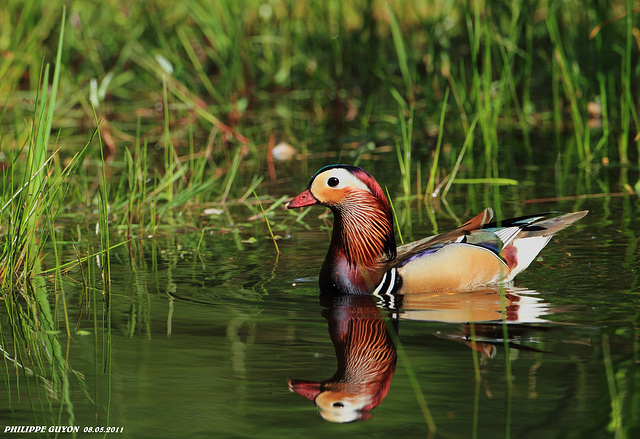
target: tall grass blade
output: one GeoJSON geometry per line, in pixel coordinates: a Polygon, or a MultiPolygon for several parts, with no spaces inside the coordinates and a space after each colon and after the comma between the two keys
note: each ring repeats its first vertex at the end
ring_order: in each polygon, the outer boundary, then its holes
{"type": "Polygon", "coordinates": [[[434,193],[435,185],[435,181],[437,174],[438,166],[444,131],[444,123],[449,93],[449,88],[447,88],[442,104],[440,118],[438,136],[436,147],[433,157],[433,160],[424,196],[425,201],[429,199],[430,200],[434,193]]]}
{"type": "Polygon", "coordinates": [[[276,238],[272,230],[271,225],[266,212],[265,211],[262,204],[255,191],[253,191],[253,193],[259,206],[261,210],[266,224],[273,242],[276,252],[276,253],[280,253],[276,238]]]}
{"type": "Polygon", "coordinates": [[[396,54],[398,58],[398,65],[404,82],[406,99],[410,104],[414,101],[413,90],[413,83],[409,69],[408,61],[408,57],[399,24],[394,12],[389,3],[386,4],[390,19],[390,27],[396,54]]]}
{"type": "Polygon", "coordinates": [[[570,69],[563,41],[561,37],[555,11],[554,8],[550,8],[546,20],[547,27],[552,44],[554,48],[554,58],[559,69],[559,73],[562,79],[562,84],[564,89],[564,93],[570,104],[572,121],[574,126],[574,137],[576,141],[576,148],[581,162],[585,162],[589,155],[588,146],[585,142],[585,128],[580,106],[577,99],[578,91],[578,86],[570,69]]]}
{"type": "Polygon", "coordinates": [[[617,387],[616,378],[610,351],[609,339],[607,334],[603,334],[602,339],[602,345],[605,369],[610,399],[611,415],[611,428],[614,433],[614,438],[619,439],[625,437],[623,429],[622,414],[622,405],[619,396],[617,387]]]}

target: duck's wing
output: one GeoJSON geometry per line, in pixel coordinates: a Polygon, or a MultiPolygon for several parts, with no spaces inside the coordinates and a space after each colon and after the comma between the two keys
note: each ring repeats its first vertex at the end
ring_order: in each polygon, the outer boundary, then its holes
{"type": "Polygon", "coordinates": [[[428,253],[449,244],[456,243],[463,243],[475,245],[489,249],[497,253],[501,252],[503,248],[517,240],[535,237],[550,237],[559,231],[569,226],[585,216],[589,211],[575,212],[553,217],[547,218],[551,213],[544,213],[524,216],[503,220],[499,222],[491,222],[494,214],[492,208],[488,208],[455,230],[441,234],[432,236],[398,247],[396,261],[400,264],[419,253],[428,253]]]}
{"type": "Polygon", "coordinates": [[[397,248],[397,258],[387,267],[396,269],[402,280],[401,294],[431,291],[466,289],[491,282],[494,278],[507,269],[507,266],[494,249],[500,247],[500,236],[491,231],[483,231],[483,227],[493,219],[493,210],[488,208],[455,230],[443,234],[432,236],[397,248]],[[472,238],[472,242],[467,242],[472,238]]]}
{"type": "Polygon", "coordinates": [[[550,213],[527,216],[503,221],[499,224],[495,223],[486,224],[485,228],[502,228],[510,226],[516,226],[522,230],[516,237],[523,238],[537,236],[545,236],[552,235],[569,226],[575,222],[581,219],[588,214],[589,210],[585,210],[561,215],[544,219],[552,213],[550,213]]]}
{"type": "Polygon", "coordinates": [[[468,235],[471,231],[480,229],[485,225],[490,223],[494,216],[493,208],[487,208],[480,213],[455,230],[441,234],[428,237],[401,246],[397,248],[397,259],[402,261],[402,258],[415,252],[419,252],[444,245],[450,243],[459,242],[463,236],[468,235]]]}
{"type": "Polygon", "coordinates": [[[455,242],[430,248],[408,255],[394,266],[391,271],[396,271],[401,279],[399,294],[410,294],[452,290],[467,290],[476,288],[480,286],[498,283],[506,279],[509,267],[505,261],[495,251],[478,245],[455,242]]]}
{"type": "Polygon", "coordinates": [[[398,256],[392,263],[402,277],[404,289],[415,291],[437,290],[447,288],[474,288],[479,285],[510,280],[527,267],[544,247],[555,233],[585,216],[587,211],[578,212],[547,218],[547,213],[514,218],[495,223],[490,222],[492,218],[492,212],[488,209],[454,231],[431,237],[398,248],[398,256]]]}

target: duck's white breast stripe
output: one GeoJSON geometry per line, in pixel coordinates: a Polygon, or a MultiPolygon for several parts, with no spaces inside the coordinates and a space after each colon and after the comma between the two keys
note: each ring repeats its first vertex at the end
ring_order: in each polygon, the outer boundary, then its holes
{"type": "Polygon", "coordinates": [[[386,281],[388,272],[385,272],[380,282],[372,294],[378,297],[379,297],[380,290],[382,289],[386,281]]]}
{"type": "Polygon", "coordinates": [[[385,273],[383,277],[378,285],[372,294],[377,297],[380,301],[380,305],[386,308],[393,309],[395,308],[395,298],[393,294],[396,286],[397,272],[397,268],[393,268],[385,273]]]}

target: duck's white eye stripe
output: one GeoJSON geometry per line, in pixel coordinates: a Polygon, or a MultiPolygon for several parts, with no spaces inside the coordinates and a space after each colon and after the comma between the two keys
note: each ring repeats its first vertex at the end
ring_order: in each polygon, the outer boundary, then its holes
{"type": "Polygon", "coordinates": [[[315,185],[319,190],[318,184],[334,189],[341,189],[347,187],[352,187],[362,189],[370,192],[370,190],[366,184],[346,169],[336,168],[325,171],[318,175],[314,180],[312,187],[312,192],[315,185]]]}

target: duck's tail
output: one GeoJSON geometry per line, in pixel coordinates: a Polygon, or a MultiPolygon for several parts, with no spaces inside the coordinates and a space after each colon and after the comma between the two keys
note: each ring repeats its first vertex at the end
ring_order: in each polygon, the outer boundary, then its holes
{"type": "Polygon", "coordinates": [[[587,215],[588,211],[583,211],[570,213],[550,218],[535,220],[528,224],[522,226],[520,231],[515,235],[509,244],[503,248],[501,254],[510,268],[508,276],[506,280],[510,281],[518,274],[528,267],[541,251],[547,244],[554,234],[567,227],[587,215]]]}

